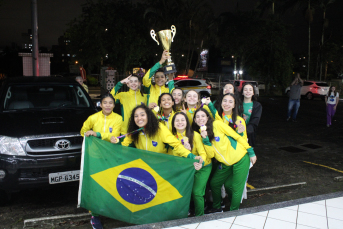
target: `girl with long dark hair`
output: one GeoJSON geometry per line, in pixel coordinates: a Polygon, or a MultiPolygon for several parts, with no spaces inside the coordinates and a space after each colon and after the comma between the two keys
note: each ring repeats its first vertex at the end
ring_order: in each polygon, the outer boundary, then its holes
{"type": "Polygon", "coordinates": [[[210,185],[213,197],[213,208],[208,211],[207,213],[222,212],[221,205],[221,186],[229,179],[231,185],[231,189],[227,190],[231,203],[230,210],[235,210],[239,209],[240,204],[245,184],[249,169],[250,161],[255,164],[256,158],[253,148],[249,145],[245,139],[234,131],[231,127],[221,121],[212,121],[208,112],[205,109],[201,108],[195,112],[192,128],[201,134],[204,144],[208,147],[207,151],[210,156],[212,151],[217,161],[220,163],[218,167],[215,171],[211,180],[210,185]]]}
{"type": "Polygon", "coordinates": [[[155,108],[154,107],[153,112],[156,112],[157,117],[161,123],[162,122],[171,132],[172,128],[172,123],[171,121],[174,115],[176,110],[175,101],[171,94],[167,93],[162,93],[159,97],[158,102],[159,108],[158,106],[158,111],[154,109],[157,109],[155,108]]]}
{"type": "Polygon", "coordinates": [[[239,111],[238,113],[239,107],[237,106],[239,106],[237,102],[238,100],[236,95],[231,93],[228,93],[219,98],[217,102],[220,105],[217,110],[210,101],[211,100],[207,100],[207,104],[209,102],[209,105],[208,106],[214,116],[215,120],[217,120],[222,121],[228,125],[239,134],[245,138],[246,140],[247,138],[246,127],[245,120],[241,117],[239,115],[239,111]]]}
{"type": "Polygon", "coordinates": [[[172,133],[184,146],[187,149],[191,152],[196,156],[201,156],[204,162],[204,166],[199,170],[195,174],[192,192],[192,197],[194,202],[195,208],[195,216],[200,216],[204,214],[204,198],[206,186],[209,177],[212,169],[212,162],[211,158],[214,156],[211,149],[208,155],[206,151],[203,144],[203,140],[200,135],[200,134],[192,130],[188,118],[185,114],[181,112],[177,112],[174,116],[172,120],[172,133]]]}
{"type": "Polygon", "coordinates": [[[184,98],[184,92],[183,90],[179,88],[176,88],[172,91],[172,95],[174,99],[176,108],[176,111],[181,111],[184,101],[183,102],[184,98]]]}
{"type": "Polygon", "coordinates": [[[218,111],[222,105],[219,103],[217,103],[217,101],[222,100],[223,96],[226,94],[230,93],[236,95],[236,104],[239,117],[240,116],[242,116],[243,112],[242,100],[241,100],[238,89],[236,87],[234,84],[234,82],[229,82],[225,84],[224,85],[219,91],[219,93],[217,97],[217,100],[213,102],[213,104],[218,111]]]}
{"type": "Polygon", "coordinates": [[[185,102],[181,111],[186,114],[188,118],[191,125],[192,125],[193,121],[194,114],[196,110],[202,107],[208,111],[211,115],[211,118],[213,118],[212,114],[210,111],[210,110],[207,105],[202,104],[202,100],[199,94],[199,93],[194,90],[189,90],[185,95],[185,102]]]}
{"type": "Polygon", "coordinates": [[[249,83],[245,83],[243,87],[242,88],[242,96],[241,96],[243,103],[243,117],[246,123],[248,142],[250,146],[254,147],[256,142],[255,140],[256,136],[257,129],[261,116],[262,112],[262,108],[261,104],[257,101],[254,91],[254,87],[253,85],[249,83]]]}

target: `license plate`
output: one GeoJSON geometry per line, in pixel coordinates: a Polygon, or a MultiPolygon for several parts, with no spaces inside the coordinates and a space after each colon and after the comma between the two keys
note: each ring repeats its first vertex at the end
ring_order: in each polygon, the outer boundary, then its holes
{"type": "Polygon", "coordinates": [[[52,184],[61,183],[75,181],[79,180],[80,174],[80,170],[77,170],[73,171],[62,172],[54,173],[50,173],[49,176],[49,184],[52,184]]]}

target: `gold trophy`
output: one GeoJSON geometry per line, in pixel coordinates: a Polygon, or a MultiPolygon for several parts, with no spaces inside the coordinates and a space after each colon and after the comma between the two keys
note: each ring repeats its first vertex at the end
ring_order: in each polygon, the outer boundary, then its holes
{"type": "MultiPolygon", "coordinates": [[[[173,24],[171,27],[171,30],[162,30],[158,32],[158,36],[160,41],[162,44],[163,50],[167,50],[169,52],[171,46],[171,44],[173,41],[174,37],[176,33],[176,28],[173,24]]],[[[164,73],[167,74],[177,72],[175,65],[172,61],[171,58],[170,53],[169,53],[169,57],[167,61],[167,65],[164,68],[164,73]]],[[[151,36],[157,43],[159,46],[159,42],[156,38],[156,34],[154,30],[151,30],[150,33],[151,36]]]]}

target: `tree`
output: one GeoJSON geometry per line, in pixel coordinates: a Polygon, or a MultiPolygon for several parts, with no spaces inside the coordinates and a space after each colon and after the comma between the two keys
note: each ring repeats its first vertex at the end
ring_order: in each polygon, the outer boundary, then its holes
{"type": "Polygon", "coordinates": [[[120,73],[124,74],[133,67],[142,65],[147,60],[146,55],[149,51],[147,44],[147,40],[150,36],[143,18],[143,5],[139,4],[134,5],[126,1],[100,1],[96,3],[89,2],[84,7],[81,17],[72,21],[69,25],[68,31],[72,53],[76,54],[76,57],[81,65],[87,65],[89,70],[102,63],[115,66],[120,73]]]}

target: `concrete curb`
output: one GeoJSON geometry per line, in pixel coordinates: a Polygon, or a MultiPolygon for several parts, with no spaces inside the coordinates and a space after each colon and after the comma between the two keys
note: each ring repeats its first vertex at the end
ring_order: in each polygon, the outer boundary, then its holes
{"type": "Polygon", "coordinates": [[[215,220],[237,216],[256,213],[258,212],[271,210],[281,208],[302,204],[323,200],[328,199],[339,197],[343,197],[343,192],[337,192],[333,193],[299,199],[271,204],[254,207],[239,210],[213,214],[196,217],[182,219],[149,224],[133,226],[125,227],[121,227],[121,229],[159,229],[184,225],[204,222],[206,221],[215,220]]]}
{"type": "Polygon", "coordinates": [[[23,228],[29,228],[41,226],[51,226],[51,227],[55,226],[60,223],[62,223],[66,221],[73,221],[90,220],[91,214],[89,213],[83,213],[79,214],[72,214],[57,216],[48,217],[36,218],[24,220],[24,224],[23,228]]]}

